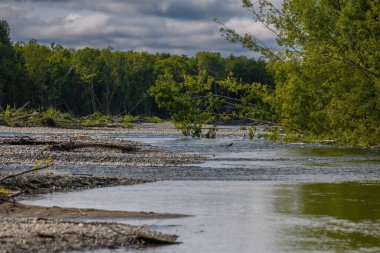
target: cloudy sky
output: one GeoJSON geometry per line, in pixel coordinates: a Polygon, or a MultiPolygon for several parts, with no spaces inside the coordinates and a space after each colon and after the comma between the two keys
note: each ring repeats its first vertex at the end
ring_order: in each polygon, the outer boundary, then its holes
{"type": "MultiPolygon", "coordinates": [[[[246,32],[253,33],[262,40],[269,43],[273,42],[272,35],[258,24],[253,22],[248,12],[242,8],[241,0],[87,0],[0,0],[0,19],[6,19],[11,27],[11,36],[13,41],[27,41],[32,38],[47,44],[54,42],[73,48],[93,47],[102,48],[110,46],[117,50],[130,50],[193,55],[196,51],[218,51],[225,55],[233,54],[238,55],[252,55],[238,44],[232,44],[224,40],[219,33],[219,25],[212,21],[216,17],[222,22],[240,32],[246,32]]],[[[276,0],[277,4],[281,0],[276,0]]]]}

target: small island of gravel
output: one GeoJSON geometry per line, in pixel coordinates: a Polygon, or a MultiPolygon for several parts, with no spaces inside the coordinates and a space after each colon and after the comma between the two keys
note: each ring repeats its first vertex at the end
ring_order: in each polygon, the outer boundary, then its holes
{"type": "MultiPolygon", "coordinates": [[[[165,169],[175,166],[200,163],[207,158],[200,155],[180,153],[174,153],[125,138],[114,138],[119,134],[178,134],[177,130],[169,123],[162,124],[143,124],[133,129],[110,128],[71,129],[33,127],[35,128],[24,128],[0,127],[0,161],[1,167],[0,178],[25,170],[29,170],[38,160],[43,160],[49,157],[53,161],[54,167],[43,171],[37,171],[12,178],[2,181],[2,186],[14,192],[20,191],[21,197],[55,191],[69,191],[108,186],[127,185],[149,182],[148,180],[119,176],[82,175],[59,171],[59,166],[82,166],[89,167],[106,166],[116,171],[119,167],[127,168],[131,166],[155,166],[165,169]],[[68,143],[71,148],[67,149],[61,146],[68,143]]],[[[100,248],[140,247],[152,243],[176,243],[176,236],[151,231],[145,228],[129,226],[124,224],[97,222],[72,222],[66,218],[121,218],[125,217],[144,218],[178,218],[184,216],[179,214],[162,214],[147,212],[111,211],[87,209],[29,206],[14,203],[3,194],[0,198],[0,239],[4,252],[60,252],[70,250],[95,249],[100,248]]]]}

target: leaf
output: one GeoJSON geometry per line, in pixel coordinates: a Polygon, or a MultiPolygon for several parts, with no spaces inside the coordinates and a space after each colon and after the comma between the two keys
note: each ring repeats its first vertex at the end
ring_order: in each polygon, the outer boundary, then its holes
{"type": "Polygon", "coordinates": [[[0,186],[0,194],[7,194],[13,192],[11,190],[1,185],[0,186]]]}
{"type": "Polygon", "coordinates": [[[37,159],[35,166],[34,164],[33,169],[37,170],[40,169],[41,165],[42,165],[42,161],[38,160],[37,159]]]}
{"type": "Polygon", "coordinates": [[[52,164],[52,158],[50,155],[45,161],[45,166],[51,166],[52,164]]]}

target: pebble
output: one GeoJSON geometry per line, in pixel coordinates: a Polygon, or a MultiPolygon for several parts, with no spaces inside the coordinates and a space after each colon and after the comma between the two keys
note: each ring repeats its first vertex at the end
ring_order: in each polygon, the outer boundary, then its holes
{"type": "MultiPolygon", "coordinates": [[[[188,164],[194,164],[202,162],[205,158],[199,155],[193,154],[188,154],[176,152],[171,152],[139,142],[122,139],[107,137],[101,137],[89,136],[91,132],[86,132],[87,135],[68,135],[64,133],[58,133],[44,132],[47,128],[38,128],[40,135],[32,135],[32,137],[39,141],[44,141],[67,142],[71,140],[72,142],[104,143],[122,145],[136,145],[140,150],[129,153],[125,153],[119,150],[114,149],[96,148],[84,148],[67,151],[51,151],[47,149],[47,145],[0,145],[0,164],[27,164],[31,165],[35,164],[37,160],[42,160],[51,157],[55,165],[102,166],[163,166],[167,167],[188,164]]],[[[0,140],[6,138],[11,137],[0,137],[0,140]]]]}

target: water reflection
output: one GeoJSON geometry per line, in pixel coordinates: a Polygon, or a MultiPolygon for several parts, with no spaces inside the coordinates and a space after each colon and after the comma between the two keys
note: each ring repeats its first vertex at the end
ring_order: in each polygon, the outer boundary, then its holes
{"type": "Polygon", "coordinates": [[[380,155],[380,150],[360,148],[341,147],[329,146],[321,146],[317,147],[317,145],[311,146],[313,145],[308,145],[308,147],[303,147],[296,150],[296,153],[300,154],[304,156],[319,157],[319,156],[324,157],[349,157],[347,156],[356,157],[358,156],[363,157],[379,157],[380,155]]]}
{"type": "Polygon", "coordinates": [[[162,212],[184,213],[194,215],[188,218],[171,220],[119,220],[117,221],[141,225],[147,225],[164,232],[179,234],[182,244],[166,247],[144,249],[143,253],[154,252],[227,252],[260,252],[380,252],[380,187],[380,182],[312,183],[297,183],[242,181],[165,181],[127,187],[115,187],[87,190],[88,191],[42,195],[39,200],[23,201],[30,204],[101,208],[113,210],[140,210],[162,212]]]}
{"type": "Polygon", "coordinates": [[[317,251],[340,252],[380,252],[380,183],[372,183],[347,182],[345,183],[322,183],[283,185],[275,190],[273,206],[274,211],[285,216],[284,218],[288,220],[288,226],[282,226],[279,230],[281,241],[285,248],[294,251],[317,251]]]}

